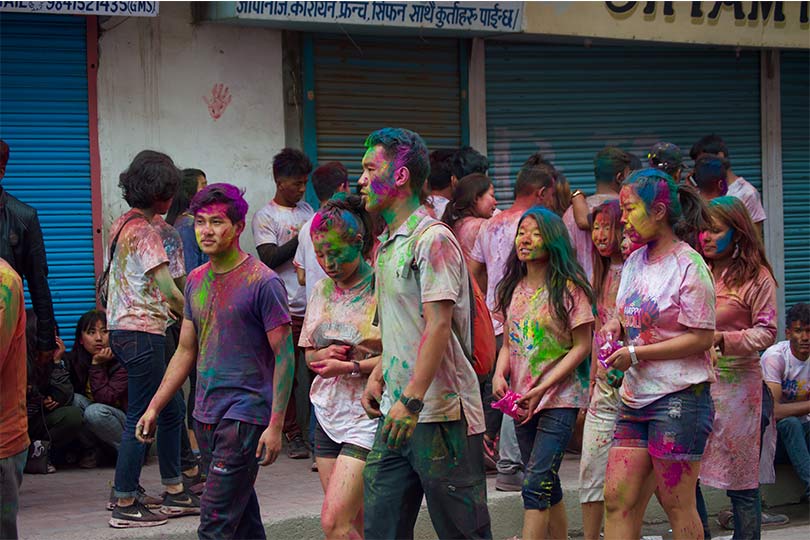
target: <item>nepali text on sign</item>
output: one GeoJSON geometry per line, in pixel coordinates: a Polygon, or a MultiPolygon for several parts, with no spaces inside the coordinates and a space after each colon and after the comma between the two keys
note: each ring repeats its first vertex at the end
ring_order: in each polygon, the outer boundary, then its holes
{"type": "Polygon", "coordinates": [[[142,1],[138,2],[116,1],[52,1],[30,2],[19,1],[17,2],[0,2],[0,12],[9,12],[64,14],[87,15],[133,16],[157,16],[159,7],[157,1],[142,1]]]}

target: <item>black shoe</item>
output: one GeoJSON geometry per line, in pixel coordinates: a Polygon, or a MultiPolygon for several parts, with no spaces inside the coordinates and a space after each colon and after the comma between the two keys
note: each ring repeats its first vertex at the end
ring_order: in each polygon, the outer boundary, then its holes
{"type": "Polygon", "coordinates": [[[160,509],[161,513],[170,518],[179,517],[187,515],[200,515],[200,502],[199,497],[191,493],[188,489],[184,489],[184,491],[177,494],[165,493],[162,505],[160,509]]]}
{"type": "MultiPolygon", "coordinates": [[[[138,485],[136,499],[148,509],[159,509],[163,502],[163,499],[148,495],[143,487],[138,485]]],[[[111,487],[110,492],[110,496],[106,508],[108,511],[112,511],[116,507],[118,498],[114,494],[114,487],[111,487]]]]}
{"type": "Polygon", "coordinates": [[[287,454],[292,459],[308,459],[310,455],[309,451],[304,441],[302,436],[298,434],[288,441],[288,447],[287,454]]]}
{"type": "Polygon", "coordinates": [[[136,499],[132,505],[126,506],[115,506],[111,517],[108,523],[112,528],[133,528],[158,526],[166,524],[168,520],[165,516],[151,512],[141,502],[136,499]]]}

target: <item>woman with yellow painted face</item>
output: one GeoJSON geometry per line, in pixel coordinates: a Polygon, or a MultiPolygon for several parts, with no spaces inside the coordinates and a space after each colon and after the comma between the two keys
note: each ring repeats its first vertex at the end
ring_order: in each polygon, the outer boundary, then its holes
{"type": "Polygon", "coordinates": [[[715,291],[711,273],[700,255],[683,238],[692,239],[708,222],[707,208],[697,192],[689,187],[677,185],[667,173],[651,168],[636,172],[624,182],[620,195],[622,216],[630,241],[645,245],[630,255],[625,263],[617,297],[617,318],[603,325],[601,336],[623,339],[624,345],[605,360],[606,365],[625,372],[613,444],[609,454],[605,488],[606,523],[604,536],[608,540],[640,537],[642,513],[650,495],[645,485],[652,474],[657,495],[669,518],[675,539],[703,539],[703,529],[696,509],[695,492],[702,454],[711,429],[714,413],[709,384],[716,381],[709,354],[715,331],[715,291]]]}

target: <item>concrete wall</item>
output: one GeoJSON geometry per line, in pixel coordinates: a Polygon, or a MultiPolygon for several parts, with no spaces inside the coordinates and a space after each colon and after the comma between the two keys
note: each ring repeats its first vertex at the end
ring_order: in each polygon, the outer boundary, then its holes
{"type": "MultiPolygon", "coordinates": [[[[99,42],[98,106],[102,185],[102,208],[105,237],[113,220],[127,208],[118,187],[118,177],[138,151],[147,148],[162,151],[171,156],[180,168],[191,167],[204,169],[210,182],[227,181],[246,189],[246,197],[250,206],[248,221],[255,211],[271,199],[275,191],[272,175],[272,156],[284,146],[284,106],[283,102],[281,32],[276,30],[219,24],[192,25],[190,3],[163,2],[157,18],[111,18],[103,22],[99,42]],[[218,118],[214,119],[204,98],[211,99],[214,87],[219,84],[227,88],[232,100],[218,118]]],[[[253,240],[248,226],[241,245],[253,251],[253,240]]]]}

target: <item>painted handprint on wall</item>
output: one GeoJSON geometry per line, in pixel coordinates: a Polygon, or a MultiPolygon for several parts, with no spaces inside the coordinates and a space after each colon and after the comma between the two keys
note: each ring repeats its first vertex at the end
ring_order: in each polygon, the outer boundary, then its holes
{"type": "Polygon", "coordinates": [[[209,114],[215,121],[220,118],[230,103],[232,98],[228,88],[221,83],[218,83],[213,86],[210,99],[208,96],[202,96],[208,108],[209,114]]]}

